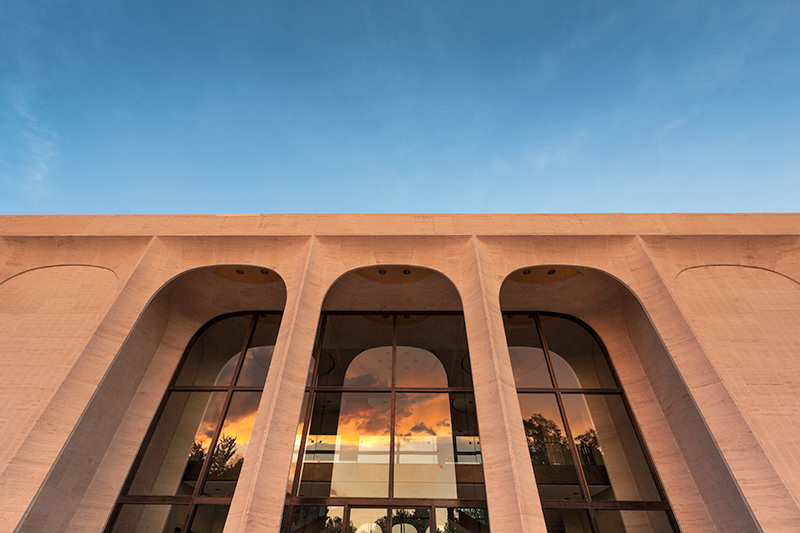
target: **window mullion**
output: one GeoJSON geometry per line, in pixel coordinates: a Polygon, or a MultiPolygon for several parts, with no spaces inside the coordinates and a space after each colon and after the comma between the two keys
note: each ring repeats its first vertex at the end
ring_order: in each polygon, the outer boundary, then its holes
{"type": "MultiPolygon", "coordinates": [[[[225,400],[211,440],[209,444],[208,454],[199,474],[197,484],[194,489],[193,494],[193,502],[201,493],[201,489],[205,482],[212,463],[216,445],[220,436],[224,422],[228,412],[234,391],[235,385],[244,362],[248,345],[254,333],[257,322],[257,318],[258,314],[254,312],[248,333],[245,337],[243,347],[232,378],[227,390],[225,400]]],[[[184,531],[188,531],[189,522],[186,522],[184,531]]]]}
{"type": "Polygon", "coordinates": [[[391,394],[390,421],[389,464],[389,490],[388,494],[390,499],[394,497],[394,475],[395,453],[395,430],[396,418],[395,414],[396,408],[396,371],[397,325],[397,315],[394,313],[393,318],[392,345],[392,359],[391,394]]]}
{"type": "Polygon", "coordinates": [[[573,460],[581,490],[586,501],[591,501],[591,497],[587,482],[573,439],[566,413],[561,393],[559,389],[546,340],[538,315],[534,315],[534,322],[537,329],[550,376],[554,386],[556,399],[564,427],[568,447],[573,460]]]}

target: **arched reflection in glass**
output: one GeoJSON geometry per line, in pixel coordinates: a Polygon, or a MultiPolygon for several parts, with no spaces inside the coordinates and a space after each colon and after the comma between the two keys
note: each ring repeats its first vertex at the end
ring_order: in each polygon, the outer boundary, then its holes
{"type": "Polygon", "coordinates": [[[544,313],[505,313],[504,319],[509,350],[531,459],[549,531],[600,532],[611,531],[662,532],[677,528],[627,408],[621,388],[615,378],[602,345],[588,327],[571,318],[544,313]]]}
{"type": "Polygon", "coordinates": [[[360,353],[348,364],[343,381],[343,386],[348,387],[390,387],[392,376],[392,345],[388,346],[378,347],[368,349],[360,353]]]}
{"type": "Polygon", "coordinates": [[[417,387],[446,388],[448,384],[448,379],[441,361],[431,352],[422,348],[411,346],[397,346],[396,353],[396,387],[417,387]]]}
{"type": "MultiPolygon", "coordinates": [[[[473,504],[472,512],[485,518],[483,472],[465,329],[461,313],[367,313],[361,314],[328,312],[324,315],[315,356],[315,367],[307,394],[311,396],[307,429],[300,429],[299,466],[294,468],[282,531],[306,531],[303,524],[309,519],[307,499],[328,504],[319,511],[341,506],[352,531],[428,531],[434,511],[433,502],[452,501],[456,510],[460,502],[473,504]],[[397,500],[421,502],[419,508],[396,508],[391,504],[397,500]],[[358,507],[353,501],[369,501],[373,507],[358,507]]],[[[448,531],[488,531],[488,523],[469,530],[471,517],[466,511],[452,513],[448,531]]]]}
{"type": "Polygon", "coordinates": [[[222,531],[231,499],[248,450],[252,429],[270,362],[280,321],[280,313],[252,312],[219,317],[200,330],[187,349],[131,471],[106,531],[118,532],[139,531],[193,531],[197,533],[222,531]]]}

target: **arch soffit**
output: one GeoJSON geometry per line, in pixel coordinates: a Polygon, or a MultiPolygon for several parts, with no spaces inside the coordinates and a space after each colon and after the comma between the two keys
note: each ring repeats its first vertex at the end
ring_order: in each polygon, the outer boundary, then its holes
{"type": "MultiPolygon", "coordinates": [[[[236,305],[237,298],[228,291],[224,291],[225,287],[244,285],[213,274],[213,270],[221,266],[241,266],[258,269],[267,268],[278,278],[273,283],[263,284],[279,291],[279,304],[275,306],[275,310],[284,310],[286,302],[286,286],[282,276],[271,268],[258,265],[225,265],[213,264],[193,267],[172,276],[151,295],[140,311],[126,338],[122,343],[118,355],[125,352],[128,341],[137,335],[141,327],[148,322],[151,311],[166,306],[170,299],[177,296],[190,302],[192,296],[201,296],[186,305],[188,309],[199,302],[205,306],[192,308],[193,320],[197,325],[197,330],[216,317],[234,312],[261,308],[261,299],[249,306],[243,300],[240,305],[236,305]],[[227,295],[226,301],[218,301],[202,276],[203,272],[208,273],[208,278],[219,283],[217,293],[227,295]],[[192,280],[192,276],[198,276],[198,280],[192,280]],[[181,287],[185,282],[187,286],[181,287]]],[[[263,290],[257,294],[264,294],[263,290]]]]}
{"type": "MultiPolygon", "coordinates": [[[[502,310],[503,308],[503,291],[512,275],[525,269],[535,269],[552,268],[557,269],[561,267],[573,268],[577,270],[577,275],[549,283],[538,284],[532,283],[528,285],[531,291],[536,287],[546,287],[548,291],[555,293],[558,288],[569,289],[569,279],[576,278],[588,275],[596,278],[593,283],[588,284],[587,287],[599,290],[604,288],[600,284],[607,284],[606,290],[612,288],[621,291],[620,303],[624,297],[631,298],[642,313],[658,336],[665,349],[666,346],[647,307],[640,297],[632,288],[630,284],[617,275],[606,270],[579,264],[551,263],[519,265],[505,274],[495,294],[502,310]]],[[[555,309],[538,308],[525,310],[548,311],[559,312],[555,309]]],[[[569,315],[582,320],[580,316],[568,312],[564,313],[569,315]]],[[[584,327],[588,327],[591,331],[595,330],[584,322],[584,327]]],[[[562,299],[568,296],[562,295],[562,299]]]]}
{"type": "Polygon", "coordinates": [[[333,290],[346,278],[363,270],[368,269],[385,267],[390,268],[401,268],[406,267],[412,269],[422,269],[437,277],[456,293],[458,301],[458,308],[463,310],[463,303],[462,290],[450,275],[446,274],[440,269],[427,264],[409,263],[380,263],[379,262],[352,267],[346,270],[339,270],[334,273],[335,276],[332,281],[327,284],[321,302],[323,309],[328,302],[333,290]]]}
{"type": "MultiPolygon", "coordinates": [[[[287,286],[283,275],[272,266],[246,263],[231,263],[227,262],[218,264],[204,264],[191,267],[187,269],[183,269],[179,272],[170,274],[151,295],[144,307],[145,310],[152,302],[189,277],[203,271],[209,271],[221,267],[235,267],[242,266],[248,268],[260,269],[265,268],[275,274],[285,293],[287,286]]],[[[220,276],[220,280],[225,279],[220,276]]]]}
{"type": "Polygon", "coordinates": [[[561,267],[574,268],[579,276],[585,273],[590,273],[613,283],[630,295],[635,298],[646,312],[646,308],[637,294],[631,287],[630,283],[625,281],[618,275],[603,269],[598,268],[581,264],[567,263],[536,263],[532,264],[521,264],[517,265],[503,275],[498,292],[498,297],[500,296],[503,287],[513,274],[524,269],[532,269],[552,268],[557,269],[561,267]]]}

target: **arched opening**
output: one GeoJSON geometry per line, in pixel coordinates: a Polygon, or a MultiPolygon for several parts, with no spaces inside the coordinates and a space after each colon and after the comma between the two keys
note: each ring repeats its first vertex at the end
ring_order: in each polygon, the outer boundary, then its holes
{"type": "Polygon", "coordinates": [[[201,267],[178,275],[163,286],[148,302],[110,367],[22,523],[20,531],[101,530],[105,522],[107,531],[169,530],[221,532],[241,467],[246,458],[250,432],[269,365],[287,293],[282,279],[269,268],[241,265],[201,267]]]}
{"type": "Polygon", "coordinates": [[[160,531],[186,530],[200,532],[222,532],[230,503],[245,460],[258,407],[280,323],[280,312],[240,312],[217,318],[202,328],[190,343],[175,374],[128,477],[106,531],[119,532],[147,530],[160,531]]]}
{"type": "Polygon", "coordinates": [[[529,451],[548,531],[600,532],[605,531],[675,531],[679,529],[653,461],[642,436],[618,374],[619,366],[629,376],[643,373],[657,401],[663,403],[662,419],[668,427],[647,428],[664,439],[653,443],[663,452],[667,447],[664,441],[676,442],[695,476],[692,489],[698,490],[697,499],[721,490],[727,491],[726,509],[715,508],[717,501],[707,502],[705,508],[726,515],[720,522],[751,524],[746,508],[736,503],[741,496],[668,354],[637,298],[621,282],[604,273],[590,268],[561,265],[521,267],[506,278],[501,289],[500,302],[529,451]],[[704,460],[696,458],[703,449],[704,460]]]}
{"type": "Polygon", "coordinates": [[[383,265],[359,269],[343,275],[330,289],[325,299],[297,437],[295,455],[287,489],[286,506],[282,531],[305,532],[330,530],[355,531],[441,531],[488,532],[482,464],[465,326],[459,295],[450,281],[436,271],[408,265],[383,265]]]}

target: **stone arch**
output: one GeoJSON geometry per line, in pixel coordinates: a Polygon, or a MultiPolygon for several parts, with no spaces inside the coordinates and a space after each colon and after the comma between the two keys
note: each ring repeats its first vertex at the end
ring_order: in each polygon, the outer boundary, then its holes
{"type": "MultiPolygon", "coordinates": [[[[328,288],[322,306],[322,311],[442,311],[462,311],[461,297],[454,283],[445,275],[437,270],[421,266],[405,264],[388,264],[355,268],[339,276],[328,288]],[[411,274],[404,274],[407,270],[411,274]]],[[[440,360],[446,372],[452,371],[440,360]]],[[[352,354],[354,358],[360,354],[352,354]]]]}
{"type": "Polygon", "coordinates": [[[201,327],[216,316],[246,310],[283,310],[286,299],[286,287],[282,278],[273,270],[255,265],[212,265],[195,268],[175,275],[158,289],[149,300],[113,361],[18,527],[18,531],[46,531],[69,530],[79,520],[82,528],[96,530],[102,529],[167,386],[186,346],[201,327]]]}
{"type": "Polygon", "coordinates": [[[377,265],[354,268],[341,275],[331,284],[326,293],[323,305],[323,310],[335,309],[340,310],[363,310],[368,309],[376,311],[401,309],[420,311],[434,310],[441,311],[462,311],[462,299],[456,286],[451,279],[441,272],[428,267],[409,264],[379,264],[377,265]],[[403,274],[406,270],[411,274],[403,274]]]}
{"type": "Polygon", "coordinates": [[[471,376],[461,363],[468,360],[467,342],[460,295],[451,280],[435,270],[410,264],[380,264],[350,269],[329,285],[320,309],[323,313],[317,332],[317,346],[307,391],[315,394],[306,406],[305,425],[286,502],[290,513],[301,512],[311,498],[331,497],[343,506],[344,520],[362,497],[370,496],[391,507],[398,501],[413,499],[430,508],[433,501],[481,499],[482,479],[475,471],[482,468],[479,462],[466,465],[467,448],[478,444],[471,376]],[[421,364],[430,364],[431,371],[420,378],[421,364]],[[404,357],[414,363],[404,369],[404,357]],[[462,410],[455,413],[454,404],[462,410]]]}
{"type": "Polygon", "coordinates": [[[524,266],[509,273],[502,284],[499,297],[502,311],[538,311],[564,314],[578,319],[595,331],[604,346],[623,388],[631,400],[631,408],[639,426],[646,446],[679,522],[685,516],[690,524],[692,520],[710,520],[722,529],[743,530],[759,530],[758,526],[725,459],[664,343],[639,299],[627,285],[608,272],[579,265],[552,264],[524,266]],[[649,410],[639,405],[645,401],[658,403],[657,410],[649,410]],[[687,467],[677,467],[676,462],[682,462],[687,467]]]}

